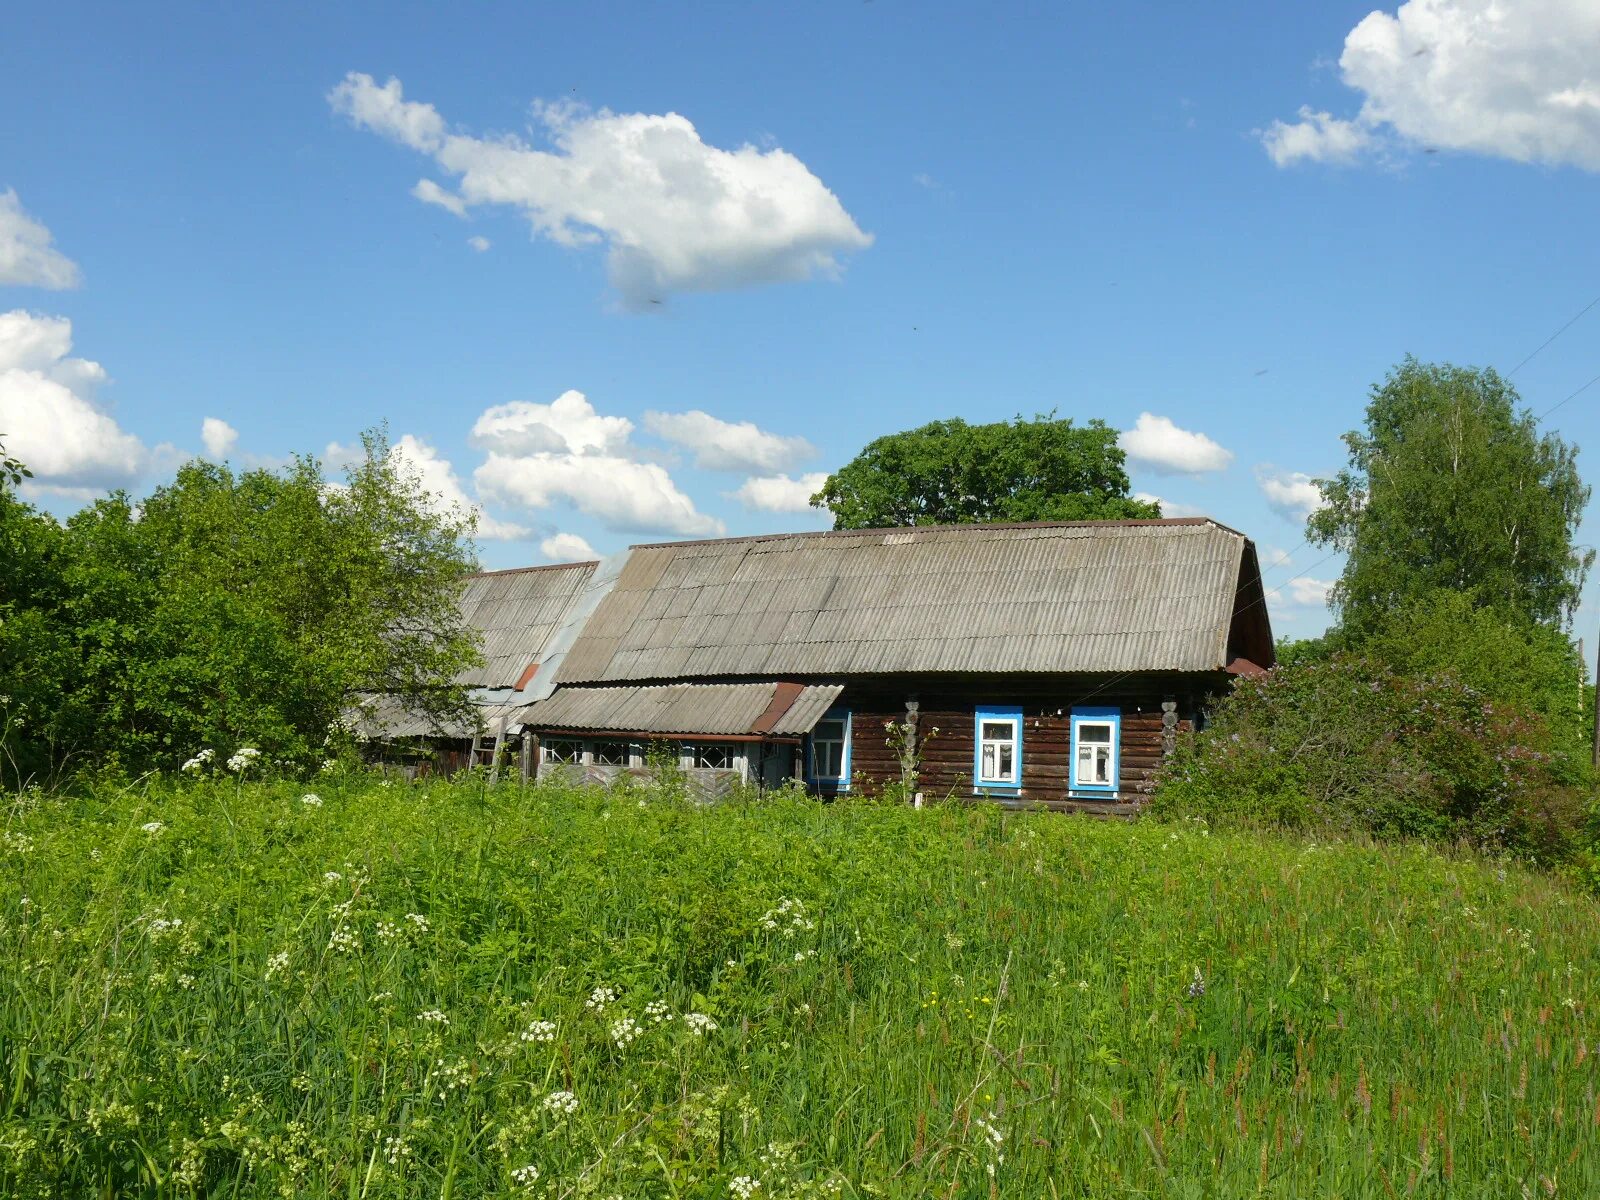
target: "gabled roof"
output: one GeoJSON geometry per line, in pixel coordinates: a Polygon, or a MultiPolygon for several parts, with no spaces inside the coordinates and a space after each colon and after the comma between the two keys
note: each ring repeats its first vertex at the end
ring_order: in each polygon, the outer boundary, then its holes
{"type": "MultiPolygon", "coordinates": [[[[556,673],[558,684],[734,678],[810,678],[868,674],[1169,671],[1221,671],[1227,664],[1241,596],[1260,597],[1255,551],[1244,535],[1203,517],[1165,520],[944,526],[794,534],[634,546],[614,586],[585,623],[556,673]]],[[[1248,640],[1250,657],[1271,656],[1264,609],[1256,601],[1248,640]]]]}
{"type": "Polygon", "coordinates": [[[467,578],[460,605],[465,621],[481,633],[484,665],[461,673],[456,682],[472,688],[497,689],[518,687],[527,671],[540,660],[544,648],[595,571],[595,561],[479,573],[467,578]]]}
{"type": "Polygon", "coordinates": [[[559,687],[553,695],[522,710],[515,720],[543,730],[606,730],[629,734],[676,734],[796,736],[809,732],[842,691],[841,685],[803,685],[780,682],[673,684],[649,686],[559,687]]]}

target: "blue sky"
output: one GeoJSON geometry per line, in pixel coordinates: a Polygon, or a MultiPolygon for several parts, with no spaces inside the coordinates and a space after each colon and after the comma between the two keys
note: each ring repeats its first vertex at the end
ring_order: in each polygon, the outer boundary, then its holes
{"type": "MultiPolygon", "coordinates": [[[[1599,293],[1600,13],[1589,0],[1532,0],[1508,16],[1481,0],[1422,0],[1373,12],[1367,4],[952,6],[875,1],[824,6],[258,6],[31,6],[10,14],[0,56],[0,334],[0,432],[38,472],[34,495],[59,514],[108,486],[148,489],[191,453],[255,464],[350,442],[381,420],[439,492],[484,505],[483,561],[496,568],[678,536],[825,527],[793,499],[875,437],[948,415],[987,421],[1049,410],[1135,432],[1134,488],[1232,524],[1293,559],[1268,574],[1278,632],[1313,633],[1328,619],[1319,595],[1340,564],[1301,544],[1305,477],[1336,470],[1371,385],[1405,354],[1511,369],[1599,293]]],[[[1600,372],[1600,306],[1515,373],[1525,401],[1543,412],[1600,372]]],[[[1595,444],[1600,385],[1555,411],[1549,424],[1579,445],[1595,444]]]]}

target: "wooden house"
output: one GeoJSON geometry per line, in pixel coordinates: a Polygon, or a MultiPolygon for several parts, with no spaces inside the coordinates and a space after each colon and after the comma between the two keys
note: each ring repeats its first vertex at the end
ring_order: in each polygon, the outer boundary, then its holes
{"type": "Polygon", "coordinates": [[[797,777],[823,796],[907,781],[922,795],[988,798],[1010,804],[1127,812],[1138,806],[1162,757],[1233,675],[1269,669],[1275,657],[1256,554],[1250,539],[1207,518],[927,527],[792,534],[634,546],[592,586],[536,669],[548,693],[522,707],[501,707],[507,731],[525,737],[530,770],[599,780],[648,769],[653,755],[667,754],[711,791],[735,778],[772,786],[797,777]]]}

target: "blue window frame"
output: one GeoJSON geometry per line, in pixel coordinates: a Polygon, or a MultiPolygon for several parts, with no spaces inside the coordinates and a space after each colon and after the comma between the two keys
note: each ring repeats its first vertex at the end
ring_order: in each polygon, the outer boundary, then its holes
{"type": "Polygon", "coordinates": [[[1074,707],[1071,714],[1071,791],[1110,796],[1118,791],[1120,759],[1120,709],[1115,707],[1074,707]]]}
{"type": "Polygon", "coordinates": [[[849,790],[850,774],[851,714],[847,708],[835,708],[827,711],[817,722],[807,740],[806,753],[806,769],[808,783],[837,791],[849,790]]]}
{"type": "Polygon", "coordinates": [[[1021,790],[1023,774],[1023,709],[1018,706],[986,706],[975,709],[973,782],[975,790],[1017,793],[1021,790]]]}

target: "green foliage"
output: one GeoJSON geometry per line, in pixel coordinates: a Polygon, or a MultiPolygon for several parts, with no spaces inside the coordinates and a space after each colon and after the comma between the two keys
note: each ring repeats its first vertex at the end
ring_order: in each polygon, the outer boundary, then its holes
{"type": "Polygon", "coordinates": [[[441,721],[461,712],[464,697],[448,681],[477,657],[472,633],[463,625],[456,601],[461,578],[473,567],[464,518],[438,513],[417,479],[398,473],[381,434],[368,434],[364,461],[353,467],[344,486],[330,486],[314,459],[299,459],[288,470],[235,473],[223,466],[193,461],[140,505],[118,493],[78,513],[63,528],[0,492],[0,538],[13,553],[0,573],[0,694],[12,699],[4,774],[19,782],[114,760],[131,771],[178,764],[198,747],[257,747],[273,759],[317,762],[350,705],[363,695],[384,694],[441,721]]]}
{"type": "Polygon", "coordinates": [[[1487,852],[1510,852],[1547,865],[1572,855],[1583,821],[1586,773],[1563,752],[1541,716],[1510,704],[1497,704],[1453,674],[1401,675],[1377,660],[1341,655],[1282,667],[1267,675],[1238,682],[1202,731],[1184,742],[1163,767],[1151,811],[1165,817],[1200,816],[1208,821],[1447,841],[1464,840],[1487,852]]]}
{"type": "Polygon", "coordinates": [[[1106,823],[954,805],[927,810],[789,800],[715,806],[662,803],[653,791],[386,784],[346,776],[304,789],[206,782],[96,791],[12,809],[0,840],[0,1188],[6,1196],[268,1197],[620,1196],[728,1200],[738,1179],[759,1180],[758,1197],[1213,1196],[1509,1196],[1600,1191],[1591,1119],[1600,998],[1600,908],[1548,878],[1404,847],[1308,844],[1182,825],[1106,823]]]}
{"type": "Polygon", "coordinates": [[[1159,506],[1132,498],[1116,431],[1095,419],[1083,427],[1045,413],[1032,420],[971,425],[959,419],[939,421],[873,441],[850,462],[829,477],[811,503],[831,509],[837,530],[910,525],[1158,517],[1159,506]]]}
{"type": "Polygon", "coordinates": [[[1594,551],[1579,551],[1573,537],[1590,492],[1577,475],[1576,450],[1554,434],[1541,434],[1511,385],[1493,371],[1421,363],[1409,358],[1372,390],[1363,430],[1347,433],[1350,466],[1332,479],[1318,481],[1328,504],[1308,521],[1308,539],[1348,552],[1347,564],[1333,597],[1346,636],[1358,641],[1387,614],[1437,589],[1453,590],[1516,621],[1558,624],[1570,619],[1594,551]]]}

